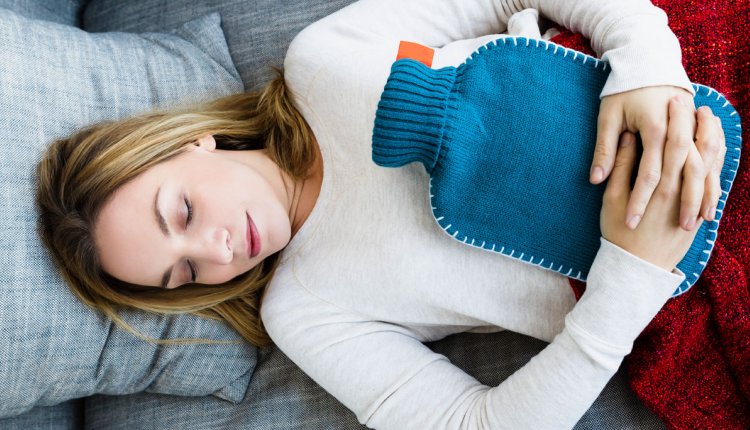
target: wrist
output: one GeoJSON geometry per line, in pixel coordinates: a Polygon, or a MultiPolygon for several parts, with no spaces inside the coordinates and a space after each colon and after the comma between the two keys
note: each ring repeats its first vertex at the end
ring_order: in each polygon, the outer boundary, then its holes
{"type": "Polygon", "coordinates": [[[632,262],[637,265],[648,267],[670,273],[675,275],[680,276],[684,279],[684,275],[676,267],[677,263],[670,260],[657,255],[646,255],[643,253],[633,253],[621,245],[602,236],[602,246],[607,246],[611,247],[632,262]]]}

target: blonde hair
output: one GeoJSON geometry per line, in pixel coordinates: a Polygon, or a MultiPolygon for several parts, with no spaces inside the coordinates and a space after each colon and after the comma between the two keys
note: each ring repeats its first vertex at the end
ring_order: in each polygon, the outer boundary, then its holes
{"type": "Polygon", "coordinates": [[[80,300],[105,314],[132,333],[144,338],[119,317],[117,311],[125,306],[161,314],[189,313],[226,322],[248,341],[261,347],[271,342],[259,317],[260,298],[278,263],[278,254],[269,257],[250,271],[218,287],[193,284],[169,291],[127,284],[108,275],[101,268],[94,244],[93,227],[102,207],[118,188],[151,167],[183,152],[202,135],[213,134],[219,149],[264,149],[280,168],[295,179],[305,179],[315,156],[312,133],[293,103],[281,72],[277,70],[278,75],[261,91],[233,95],[203,104],[171,111],[155,111],[118,122],[105,122],[86,127],[68,138],[55,141],[48,149],[37,167],[38,182],[36,193],[39,233],[67,283],[80,300]]]}

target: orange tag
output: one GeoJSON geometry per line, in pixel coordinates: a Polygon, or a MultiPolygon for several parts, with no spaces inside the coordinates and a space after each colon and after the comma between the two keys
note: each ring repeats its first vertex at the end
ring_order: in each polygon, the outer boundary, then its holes
{"type": "Polygon", "coordinates": [[[401,41],[399,47],[397,56],[397,60],[408,58],[418,61],[424,64],[428,67],[432,66],[434,54],[434,49],[417,43],[405,41],[401,41]]]}

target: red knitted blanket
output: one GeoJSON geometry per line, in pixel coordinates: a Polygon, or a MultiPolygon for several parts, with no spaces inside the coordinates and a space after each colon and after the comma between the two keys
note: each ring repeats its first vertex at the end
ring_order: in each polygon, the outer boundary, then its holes
{"type": "MultiPolygon", "coordinates": [[[[652,0],[668,14],[670,26],[680,40],[683,54],[683,63],[691,80],[717,89],[733,104],[742,119],[743,154],[734,184],[724,211],[712,257],[698,282],[686,293],[669,301],[636,341],[632,353],[624,359],[631,386],[638,397],[672,429],[750,429],[750,165],[750,127],[747,122],[750,117],[750,0],[652,0]]],[[[565,31],[552,40],[568,47],[592,53],[586,41],[579,35],[565,31]]],[[[580,295],[585,284],[572,280],[573,289],[580,295]]]]}

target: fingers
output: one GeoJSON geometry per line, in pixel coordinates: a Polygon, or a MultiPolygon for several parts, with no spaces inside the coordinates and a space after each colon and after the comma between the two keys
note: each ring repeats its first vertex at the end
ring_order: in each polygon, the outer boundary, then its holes
{"type": "Polygon", "coordinates": [[[680,224],[684,230],[692,230],[699,222],[700,217],[713,221],[716,206],[721,195],[720,179],[721,167],[723,163],[723,155],[719,156],[725,148],[721,120],[713,115],[709,107],[704,106],[699,109],[696,115],[698,119],[698,127],[695,136],[695,143],[688,156],[683,172],[684,186],[682,194],[680,214],[680,224]],[[717,167],[716,162],[721,157],[721,165],[717,167]]]}
{"type": "Polygon", "coordinates": [[[683,172],[683,182],[680,211],[680,225],[684,230],[689,231],[693,229],[698,221],[703,197],[704,197],[704,186],[706,179],[706,170],[704,167],[703,161],[695,145],[690,142],[688,155],[683,172]]]}
{"type": "Polygon", "coordinates": [[[706,189],[701,207],[706,209],[702,209],[703,218],[709,221],[714,221],[719,200],[722,196],[722,192],[720,184],[720,177],[723,166],[726,153],[726,146],[722,145],[720,152],[713,164],[711,171],[706,178],[705,189],[706,189]]]}
{"type": "Polygon", "coordinates": [[[726,150],[723,128],[720,119],[713,115],[709,107],[703,106],[697,111],[698,125],[695,144],[703,161],[705,177],[704,188],[700,210],[702,217],[710,221],[714,219],[715,209],[721,196],[720,176],[726,150]]]}
{"type": "Polygon", "coordinates": [[[700,208],[705,180],[705,172],[700,155],[696,149],[693,140],[695,133],[695,118],[694,107],[685,102],[681,102],[679,98],[671,98],[668,105],[668,117],[667,139],[664,149],[664,160],[661,190],[670,193],[674,193],[681,189],[681,206],[679,224],[688,231],[695,222],[700,208]]]}
{"type": "MultiPolygon", "coordinates": [[[[720,120],[714,116],[706,106],[696,112],[693,99],[686,91],[675,92],[672,88],[645,88],[603,98],[598,119],[597,140],[590,176],[591,183],[598,183],[606,179],[617,159],[619,135],[626,130],[640,133],[643,151],[634,188],[628,191],[629,197],[625,215],[626,225],[631,229],[635,229],[642,219],[655,192],[662,196],[680,196],[679,206],[674,200],[674,220],[685,230],[693,230],[702,218],[713,220],[721,195],[720,174],[725,152],[724,138],[720,120]],[[668,99],[667,110],[662,102],[668,99]]],[[[634,139],[632,134],[627,140],[634,139]]]]}
{"type": "Polygon", "coordinates": [[[610,173],[605,192],[605,197],[613,201],[622,201],[624,205],[630,196],[631,191],[630,187],[633,168],[637,157],[636,152],[635,135],[630,132],[624,132],[620,138],[619,145],[611,174],[610,173]]]}
{"type": "Polygon", "coordinates": [[[703,106],[698,109],[697,114],[698,124],[695,139],[697,148],[703,160],[707,170],[711,168],[723,145],[723,141],[719,142],[720,133],[723,133],[721,125],[720,119],[712,114],[711,108],[707,106],[703,106]]]}
{"type": "Polygon", "coordinates": [[[663,189],[670,192],[676,192],[681,186],[681,173],[688,154],[688,148],[692,146],[695,129],[695,118],[692,100],[682,100],[685,96],[681,94],[669,99],[665,118],[653,114],[640,120],[639,128],[643,145],[643,152],[633,192],[627,208],[626,224],[630,229],[635,229],[639,223],[654,192],[664,176],[666,177],[663,189]]]}
{"type": "Polygon", "coordinates": [[[673,99],[669,101],[669,108],[670,122],[668,130],[668,139],[665,148],[663,172],[663,180],[671,187],[679,186],[682,180],[683,168],[693,143],[693,135],[690,131],[686,129],[688,122],[683,114],[687,114],[687,107],[680,105],[677,100],[673,99]]]}
{"type": "Polygon", "coordinates": [[[590,174],[590,182],[597,185],[606,179],[614,163],[621,132],[624,130],[622,118],[618,118],[614,105],[609,104],[607,100],[603,100],[600,109],[597,125],[597,139],[590,174]]]}
{"type": "Polygon", "coordinates": [[[626,225],[631,229],[635,229],[639,223],[646,209],[648,202],[661,179],[664,144],[667,135],[666,130],[662,124],[666,124],[666,120],[662,121],[657,120],[641,128],[640,132],[643,146],[643,151],[635,184],[626,212],[626,225]]]}

